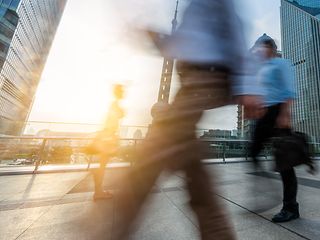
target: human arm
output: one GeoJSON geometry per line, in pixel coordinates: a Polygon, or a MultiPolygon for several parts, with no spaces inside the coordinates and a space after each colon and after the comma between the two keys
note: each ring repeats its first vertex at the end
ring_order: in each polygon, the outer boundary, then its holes
{"type": "Polygon", "coordinates": [[[277,127],[280,128],[288,129],[291,128],[291,109],[290,111],[293,102],[292,98],[281,104],[281,106],[280,113],[277,119],[277,127]]]}
{"type": "Polygon", "coordinates": [[[233,86],[232,90],[236,103],[244,106],[244,117],[247,119],[255,119],[260,118],[264,114],[263,101],[263,92],[261,87],[258,82],[258,71],[261,66],[257,62],[252,54],[248,54],[244,56],[242,75],[241,73],[233,79],[233,86]]]}
{"type": "Polygon", "coordinates": [[[281,75],[283,79],[284,83],[284,101],[281,106],[280,113],[277,120],[277,126],[280,128],[291,128],[291,117],[292,119],[291,112],[291,107],[294,101],[295,96],[294,85],[294,73],[293,68],[290,62],[289,61],[285,61],[283,65],[281,67],[281,75]]]}

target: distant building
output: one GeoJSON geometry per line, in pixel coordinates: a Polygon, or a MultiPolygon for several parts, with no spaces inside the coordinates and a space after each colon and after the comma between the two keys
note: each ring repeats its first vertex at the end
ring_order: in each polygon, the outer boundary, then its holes
{"type": "Polygon", "coordinates": [[[18,135],[23,131],[24,123],[27,119],[32,106],[37,87],[57,28],[61,18],[66,2],[66,0],[0,0],[0,134],[9,135],[18,135]]]}
{"type": "Polygon", "coordinates": [[[231,130],[231,137],[239,138],[238,137],[238,130],[234,129],[235,130],[231,130]]]}
{"type": "Polygon", "coordinates": [[[91,133],[71,132],[64,132],[52,131],[48,129],[42,129],[36,133],[35,137],[46,138],[52,138],[48,140],[47,139],[46,147],[50,147],[49,148],[53,147],[62,146],[66,146],[76,148],[78,148],[86,146],[92,140],[90,140],[96,136],[96,132],[91,133]],[[59,139],[54,139],[57,138],[59,139]]]}
{"type": "Polygon", "coordinates": [[[295,69],[297,98],[293,107],[293,125],[295,129],[307,133],[315,141],[320,141],[320,0],[281,0],[281,25],[282,39],[283,57],[291,60],[295,69]]]}
{"type": "Polygon", "coordinates": [[[237,124],[238,138],[244,138],[244,120],[245,122],[244,115],[244,106],[240,105],[238,105],[237,108],[237,124]]]}
{"type": "Polygon", "coordinates": [[[204,131],[203,135],[200,136],[200,138],[217,138],[226,139],[230,139],[232,135],[232,131],[230,130],[224,130],[214,129],[216,130],[211,129],[207,131],[204,131]]]}
{"type": "Polygon", "coordinates": [[[48,129],[43,129],[39,131],[38,131],[35,136],[38,137],[50,137],[67,138],[89,138],[96,137],[94,136],[98,133],[94,132],[87,133],[85,132],[66,132],[52,131],[48,129]]]}
{"type": "Polygon", "coordinates": [[[253,131],[254,133],[255,123],[257,121],[253,120],[246,119],[244,118],[245,114],[245,110],[243,106],[239,105],[238,104],[237,119],[237,134],[238,138],[243,139],[251,139],[252,137],[253,131]]]}

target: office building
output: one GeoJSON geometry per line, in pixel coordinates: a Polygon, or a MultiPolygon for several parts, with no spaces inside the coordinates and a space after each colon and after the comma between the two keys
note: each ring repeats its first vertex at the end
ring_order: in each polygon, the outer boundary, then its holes
{"type": "Polygon", "coordinates": [[[17,135],[23,132],[24,127],[24,123],[27,119],[32,106],[37,87],[54,37],[62,15],[67,0],[0,0],[0,134],[5,135],[17,135]]]}
{"type": "Polygon", "coordinates": [[[283,57],[291,60],[295,68],[296,86],[297,98],[292,109],[293,115],[293,127],[297,130],[307,133],[313,141],[320,141],[320,88],[319,84],[320,78],[320,0],[281,0],[281,22],[282,44],[283,57]]]}

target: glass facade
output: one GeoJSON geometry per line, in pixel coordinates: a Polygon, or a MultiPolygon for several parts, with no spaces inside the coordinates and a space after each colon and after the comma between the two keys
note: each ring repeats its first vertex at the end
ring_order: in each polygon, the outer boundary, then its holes
{"type": "Polygon", "coordinates": [[[293,5],[312,15],[318,17],[320,20],[320,1],[318,0],[286,0],[289,2],[293,5]]]}
{"type": "Polygon", "coordinates": [[[297,98],[293,107],[293,124],[294,128],[310,135],[314,141],[320,141],[320,88],[319,84],[320,80],[320,17],[317,13],[320,8],[320,0],[298,1],[281,0],[281,27],[282,37],[283,57],[291,60],[295,68],[297,98]],[[302,6],[308,6],[307,10],[302,6]],[[314,10],[310,10],[312,7],[314,10]]]}
{"type": "Polygon", "coordinates": [[[67,0],[0,0],[0,134],[9,135],[16,135],[21,133],[24,127],[24,123],[27,119],[32,105],[38,83],[51,46],[52,42],[67,0]]]}

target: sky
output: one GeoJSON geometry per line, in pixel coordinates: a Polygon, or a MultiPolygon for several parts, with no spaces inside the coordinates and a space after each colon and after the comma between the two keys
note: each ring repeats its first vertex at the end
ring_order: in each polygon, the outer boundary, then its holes
{"type": "MultiPolygon", "coordinates": [[[[162,59],[152,48],[147,40],[136,33],[135,29],[150,28],[165,32],[170,31],[175,5],[175,0],[119,0],[115,1],[107,0],[68,0],[65,11],[56,34],[37,92],[29,119],[29,121],[95,123],[102,123],[112,98],[111,88],[114,83],[122,83],[126,85],[126,95],[123,105],[126,112],[126,116],[123,122],[124,125],[141,125],[146,126],[151,122],[150,109],[157,99],[162,63],[162,59]]],[[[237,10],[244,24],[248,46],[251,46],[258,37],[265,33],[275,38],[280,46],[280,20],[279,14],[280,0],[236,0],[237,10]]],[[[223,108],[206,112],[202,120],[199,124],[199,128],[228,129],[236,129],[236,106],[229,106],[223,108]]],[[[172,85],[171,100],[180,85],[175,74],[172,85]]],[[[189,0],[180,0],[179,11],[179,20],[189,0]]]]}

